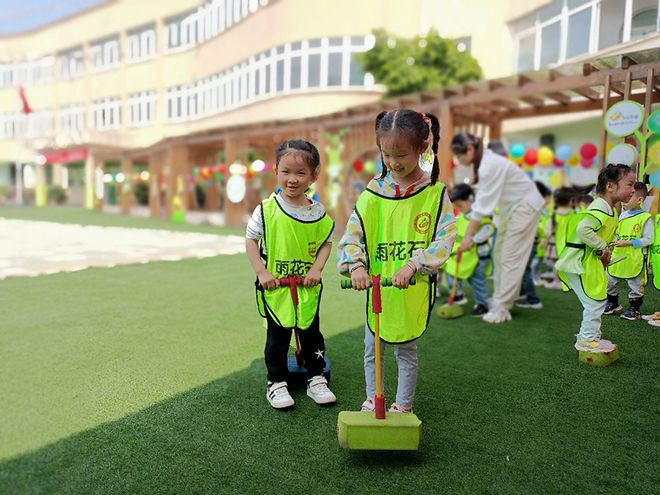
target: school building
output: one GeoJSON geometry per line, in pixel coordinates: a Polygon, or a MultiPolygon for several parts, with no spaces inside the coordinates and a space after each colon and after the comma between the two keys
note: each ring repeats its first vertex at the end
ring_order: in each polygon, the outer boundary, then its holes
{"type": "MultiPolygon", "coordinates": [[[[343,161],[344,169],[375,150],[370,123],[344,134],[340,131],[358,120],[353,109],[379,108],[384,90],[354,57],[374,45],[373,30],[382,29],[401,38],[422,35],[432,28],[478,59],[486,80],[512,80],[523,73],[545,74],[568,64],[611,57],[660,48],[659,0],[327,0],[162,0],[156,1],[108,0],[68,18],[26,32],[0,38],[0,203],[13,201],[19,189],[24,201],[46,202],[46,187],[61,186],[70,203],[92,208],[117,203],[128,213],[136,202],[148,203],[152,216],[169,216],[173,209],[223,211],[231,223],[239,224],[260,198],[272,191],[273,181],[268,169],[280,141],[299,135],[318,145],[329,164],[343,161]],[[371,143],[358,153],[349,142],[371,143]],[[335,116],[331,124],[322,116],[335,116]]],[[[564,116],[523,113],[532,123],[507,122],[496,134],[531,142],[541,134],[555,133],[560,141],[564,116]]],[[[330,166],[319,184],[319,193],[341,203],[341,176],[346,172],[330,166]]],[[[585,105],[586,113],[573,113],[569,120],[597,127],[600,113],[595,105],[585,105]]],[[[540,108],[531,97],[518,103],[540,108]]]]}

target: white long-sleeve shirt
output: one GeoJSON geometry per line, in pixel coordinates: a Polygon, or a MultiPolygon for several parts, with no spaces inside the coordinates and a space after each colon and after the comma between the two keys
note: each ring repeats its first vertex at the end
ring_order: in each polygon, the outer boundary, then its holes
{"type": "Polygon", "coordinates": [[[495,209],[499,207],[499,215],[502,220],[508,219],[513,208],[522,201],[526,201],[539,212],[544,206],[544,201],[533,182],[522,169],[509,160],[489,150],[485,150],[478,170],[478,187],[470,218],[479,220],[489,216],[493,216],[495,209]]]}

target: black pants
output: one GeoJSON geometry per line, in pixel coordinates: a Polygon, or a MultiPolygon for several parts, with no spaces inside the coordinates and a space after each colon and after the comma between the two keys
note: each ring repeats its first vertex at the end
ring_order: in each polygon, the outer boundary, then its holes
{"type": "MultiPolygon", "coordinates": [[[[265,348],[265,362],[268,374],[268,380],[272,382],[286,381],[288,377],[288,352],[292,335],[292,329],[286,329],[278,325],[271,317],[267,315],[267,336],[265,348]]],[[[318,312],[310,327],[304,330],[298,330],[302,357],[309,378],[322,374],[325,366],[325,349],[324,340],[319,328],[319,318],[318,312]]]]}

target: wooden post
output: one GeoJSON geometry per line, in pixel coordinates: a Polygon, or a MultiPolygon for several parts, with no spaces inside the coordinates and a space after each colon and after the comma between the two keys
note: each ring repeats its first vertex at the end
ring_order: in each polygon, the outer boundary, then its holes
{"type": "Polygon", "coordinates": [[[89,150],[85,163],[85,171],[84,175],[85,179],[85,184],[84,188],[85,192],[85,208],[91,210],[95,208],[95,197],[96,199],[95,190],[95,161],[94,156],[91,150],[89,150]]]}
{"type": "Polygon", "coordinates": [[[124,176],[124,180],[121,186],[121,203],[122,213],[125,215],[130,215],[133,202],[133,186],[132,182],[133,170],[133,164],[132,160],[126,157],[122,157],[121,162],[121,171],[124,176]]]}
{"type": "Polygon", "coordinates": [[[185,211],[186,198],[185,176],[189,168],[188,163],[189,157],[187,144],[178,144],[167,149],[167,163],[168,169],[165,211],[166,218],[170,218],[173,210],[173,202],[178,196],[178,203],[185,211]]]}
{"type": "Polygon", "coordinates": [[[450,145],[454,133],[453,118],[450,104],[442,104],[440,108],[440,140],[438,150],[439,170],[440,168],[439,179],[447,185],[453,184],[452,170],[450,164],[452,159],[452,155],[450,145]]]}
{"type": "MultiPolygon", "coordinates": [[[[598,166],[599,170],[603,170],[606,158],[607,130],[601,125],[601,137],[599,162],[598,166]]],[[[608,74],[605,79],[604,89],[603,96],[603,105],[602,110],[601,121],[603,119],[609,107],[610,96],[611,76],[612,75],[608,74]]]]}
{"type": "Polygon", "coordinates": [[[153,218],[160,218],[161,214],[161,198],[160,183],[160,173],[163,167],[163,154],[159,152],[149,155],[149,200],[150,216],[153,218]]]}

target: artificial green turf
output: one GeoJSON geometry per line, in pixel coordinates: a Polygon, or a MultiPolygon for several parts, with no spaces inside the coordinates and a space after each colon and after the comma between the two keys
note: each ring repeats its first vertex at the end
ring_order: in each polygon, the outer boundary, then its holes
{"type": "Polygon", "coordinates": [[[0,207],[0,217],[15,219],[69,223],[88,225],[111,226],[134,228],[159,229],[220,234],[244,235],[245,229],[207,225],[176,224],[168,220],[129,216],[118,214],[109,214],[94,210],[90,210],[79,207],[63,206],[51,206],[39,208],[31,206],[17,208],[13,207],[0,207]]]}
{"type": "MultiPolygon", "coordinates": [[[[451,321],[434,319],[420,342],[420,373],[415,411],[423,423],[423,449],[413,453],[353,452],[339,449],[335,430],[338,411],[358,408],[364,398],[362,362],[363,300],[360,294],[340,290],[332,261],[326,268],[322,323],[332,367],[332,388],[340,399],[336,407],[318,408],[300,389],[293,392],[297,407],[287,413],[270,409],[265,399],[264,332],[254,306],[253,276],[243,255],[82,271],[34,278],[14,278],[1,281],[0,361],[3,370],[0,393],[0,493],[430,493],[602,493],[635,494],[658,493],[658,330],[643,322],[629,322],[605,316],[604,335],[620,345],[622,360],[607,368],[581,366],[572,347],[581,312],[575,296],[541,289],[544,310],[516,310],[514,322],[493,327],[469,316],[451,321]]],[[[386,397],[394,399],[395,373],[391,352],[387,352],[386,397]]],[[[650,288],[643,308],[650,312],[660,307],[658,294],[650,288]]]]}

